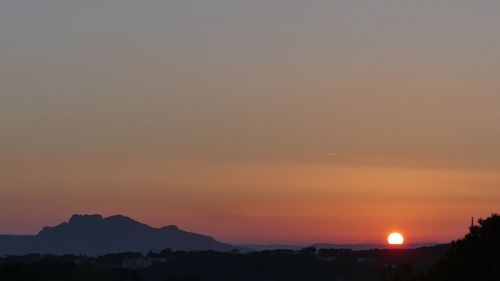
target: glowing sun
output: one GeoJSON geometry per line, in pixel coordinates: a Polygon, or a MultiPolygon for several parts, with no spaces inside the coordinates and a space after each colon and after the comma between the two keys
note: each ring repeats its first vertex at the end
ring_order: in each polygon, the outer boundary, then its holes
{"type": "Polygon", "coordinates": [[[402,245],[404,242],[404,236],[397,232],[394,232],[390,234],[387,239],[388,243],[388,244],[393,245],[402,245]]]}

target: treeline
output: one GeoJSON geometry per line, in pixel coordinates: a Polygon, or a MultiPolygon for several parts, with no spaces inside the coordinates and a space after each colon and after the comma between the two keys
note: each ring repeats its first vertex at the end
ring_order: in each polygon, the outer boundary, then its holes
{"type": "Polygon", "coordinates": [[[99,280],[114,281],[139,281],[144,280],[141,273],[138,271],[115,267],[107,267],[95,264],[91,262],[82,264],[77,264],[73,261],[62,259],[58,257],[44,257],[39,259],[28,261],[20,258],[12,259],[13,258],[3,259],[0,263],[0,280],[11,281],[75,281],[79,280],[83,281],[90,280],[95,281],[99,280]]]}
{"type": "Polygon", "coordinates": [[[164,250],[159,253],[149,253],[145,255],[138,253],[111,254],[97,257],[91,257],[70,255],[62,256],[51,256],[31,255],[19,257],[8,257],[0,259],[0,280],[49,280],[53,281],[68,280],[94,281],[99,280],[132,280],[155,281],[180,280],[307,280],[313,281],[318,280],[383,280],[386,269],[401,264],[412,264],[417,267],[422,256],[435,260],[442,256],[447,246],[437,246],[415,250],[400,250],[396,251],[384,250],[354,251],[346,249],[324,249],[306,248],[300,251],[286,250],[278,250],[246,253],[205,251],[201,252],[188,252],[164,250]]]}

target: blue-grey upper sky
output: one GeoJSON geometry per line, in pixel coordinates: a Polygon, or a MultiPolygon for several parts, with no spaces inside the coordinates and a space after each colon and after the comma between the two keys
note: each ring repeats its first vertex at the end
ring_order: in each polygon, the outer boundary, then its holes
{"type": "MultiPolygon", "coordinates": [[[[422,186],[411,192],[403,188],[395,194],[401,204],[420,196],[423,203],[435,183],[441,183],[446,190],[455,190],[453,199],[437,200],[437,210],[452,202],[468,215],[470,210],[463,201],[473,193],[478,201],[498,198],[496,172],[500,167],[500,83],[500,32],[500,0],[426,0],[418,1],[390,0],[328,1],[268,0],[132,1],[9,0],[0,2],[0,196],[11,199],[11,205],[0,206],[0,213],[16,213],[18,226],[11,227],[14,231],[31,230],[44,222],[57,220],[74,211],[130,212],[145,217],[151,210],[140,202],[136,208],[128,207],[135,199],[147,202],[160,193],[169,198],[172,208],[163,211],[169,219],[186,220],[193,229],[208,229],[192,216],[211,214],[215,221],[221,216],[216,206],[234,211],[228,220],[241,221],[241,216],[260,217],[247,206],[235,212],[234,206],[243,202],[272,202],[278,206],[281,192],[298,181],[297,196],[310,191],[312,198],[303,205],[314,204],[314,189],[331,183],[331,196],[355,206],[359,193],[377,198],[378,187],[369,192],[370,183],[351,182],[373,167],[384,169],[419,169],[418,175],[432,175],[433,183],[410,172],[409,181],[421,182],[422,186]],[[434,174],[439,170],[479,173],[469,177],[481,181],[489,173],[484,187],[473,181],[459,188],[434,174]],[[35,200],[50,207],[28,224],[30,213],[21,209],[35,200]],[[350,171],[340,185],[320,171],[339,167],[350,171]],[[214,167],[234,171],[225,183],[214,167]],[[261,168],[266,166],[267,176],[271,182],[255,180],[261,168]],[[296,181],[282,177],[290,169],[302,177],[296,181]],[[121,195],[115,205],[106,203],[118,189],[121,195]],[[204,201],[207,193],[214,194],[210,204],[204,201]],[[324,180],[306,180],[311,173],[324,180]],[[363,192],[344,193],[349,188],[363,192]]],[[[12,225],[6,216],[0,215],[0,232],[12,225]]],[[[159,214],[160,202],[148,204],[159,214]]],[[[306,233],[296,239],[313,239],[315,235],[306,233]]],[[[278,233],[253,237],[272,237],[279,241],[278,233]]],[[[478,215],[489,213],[489,204],[478,215]]],[[[401,183],[388,180],[388,187],[401,183]]],[[[267,213],[270,223],[278,220],[267,213]]],[[[253,238],[238,234],[240,240],[253,238]]]]}

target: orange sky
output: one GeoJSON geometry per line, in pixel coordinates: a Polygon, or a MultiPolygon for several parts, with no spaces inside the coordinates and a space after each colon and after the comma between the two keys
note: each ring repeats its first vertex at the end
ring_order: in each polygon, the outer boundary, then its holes
{"type": "Polygon", "coordinates": [[[104,2],[74,1],[55,4],[46,0],[0,2],[0,192],[0,233],[35,233],[43,226],[64,222],[73,213],[123,214],[155,226],[174,224],[230,242],[270,242],[293,243],[326,242],[384,242],[388,232],[397,229],[404,233],[408,242],[447,241],[463,236],[472,217],[485,217],[500,210],[500,103],[499,2],[449,0],[427,1],[314,1],[276,0],[153,1],[112,0],[104,2]]]}
{"type": "Polygon", "coordinates": [[[10,190],[3,205],[2,231],[33,232],[44,224],[53,224],[66,220],[69,213],[101,213],[105,215],[124,213],[154,226],[175,223],[189,230],[202,232],[230,242],[278,242],[301,243],[322,241],[329,242],[383,242],[388,231],[399,230],[405,233],[408,242],[447,241],[458,237],[466,232],[471,216],[486,216],[498,206],[500,175],[495,171],[486,171],[389,167],[357,167],[337,165],[337,159],[325,159],[323,164],[301,165],[249,163],[239,164],[231,163],[195,162],[170,164],[159,162],[145,168],[143,163],[131,161],[113,165],[102,164],[72,165],[64,167],[38,167],[33,171],[25,170],[17,175],[13,172],[2,178],[2,183],[15,182],[18,189],[10,190]],[[32,185],[46,186],[42,189],[31,190],[32,185]],[[17,214],[16,221],[10,220],[8,214],[17,214]],[[65,169],[65,174],[59,174],[60,169],[65,169]]]}

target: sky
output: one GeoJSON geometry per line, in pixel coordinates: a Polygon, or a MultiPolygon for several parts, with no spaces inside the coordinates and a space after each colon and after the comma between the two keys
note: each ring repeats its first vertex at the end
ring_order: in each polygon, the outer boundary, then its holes
{"type": "Polygon", "coordinates": [[[388,231],[401,230],[408,242],[449,241],[464,236],[472,218],[485,217],[500,210],[500,51],[500,1],[488,0],[404,0],[310,0],[196,0],[148,1],[116,0],[101,1],[11,0],[0,2],[0,233],[35,234],[44,226],[66,221],[73,213],[123,214],[157,227],[171,224],[233,243],[341,243],[384,242],[388,231]]]}

